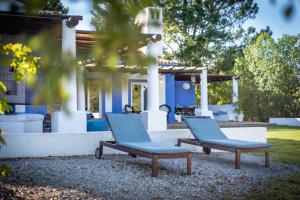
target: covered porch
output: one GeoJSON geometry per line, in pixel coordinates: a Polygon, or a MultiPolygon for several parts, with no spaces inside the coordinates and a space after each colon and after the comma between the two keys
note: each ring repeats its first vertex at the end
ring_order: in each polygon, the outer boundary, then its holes
{"type": "MultiPolygon", "coordinates": [[[[234,105],[236,104],[238,97],[238,81],[236,77],[228,75],[207,74],[207,69],[200,69],[196,67],[186,67],[175,61],[171,61],[160,59],[158,60],[159,84],[159,94],[157,98],[159,99],[159,106],[167,105],[170,109],[168,116],[168,123],[173,123],[180,120],[181,116],[210,116],[220,121],[237,121],[234,105]],[[226,81],[232,81],[232,104],[222,105],[208,105],[207,96],[207,83],[224,82],[226,81]],[[201,101],[200,105],[196,101],[196,85],[201,85],[201,101]],[[200,110],[204,110],[203,114],[200,110]],[[200,78],[204,76],[206,78],[200,78]],[[187,110],[191,110],[189,113],[187,110]]],[[[142,112],[147,110],[148,99],[147,97],[148,89],[147,74],[145,70],[138,69],[134,67],[119,66],[120,73],[111,75],[111,77],[103,76],[100,71],[95,71],[97,65],[89,60],[83,64],[85,68],[86,86],[86,109],[94,114],[96,118],[103,118],[106,112],[126,112],[125,107],[129,105],[137,112],[142,112]],[[114,83],[101,88],[101,84],[105,83],[105,79],[110,79],[114,83]]]]}

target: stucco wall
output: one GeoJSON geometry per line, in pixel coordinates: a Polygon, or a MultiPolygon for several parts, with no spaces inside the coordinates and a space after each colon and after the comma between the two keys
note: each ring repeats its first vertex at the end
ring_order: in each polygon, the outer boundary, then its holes
{"type": "MultiPolygon", "coordinates": [[[[95,148],[97,147],[100,140],[111,140],[112,138],[111,132],[91,132],[89,133],[37,133],[15,134],[4,134],[7,145],[0,149],[0,158],[30,157],[60,156],[85,155],[94,154],[95,148]]],[[[230,138],[261,142],[266,142],[266,128],[262,127],[245,127],[241,128],[223,128],[224,133],[230,138]]],[[[177,138],[188,138],[191,132],[187,129],[174,129],[171,130],[155,132],[151,132],[150,135],[153,141],[159,142],[165,144],[169,144],[173,145],[177,143],[177,138]]],[[[119,153],[106,147],[103,151],[107,154],[114,153],[119,153]]],[[[201,150],[201,148],[197,148],[189,145],[185,145],[194,150],[201,150]]]]}

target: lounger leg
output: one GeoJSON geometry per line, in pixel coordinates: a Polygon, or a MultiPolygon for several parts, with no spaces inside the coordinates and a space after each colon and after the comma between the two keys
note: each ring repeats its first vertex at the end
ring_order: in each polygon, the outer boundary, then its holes
{"type": "Polygon", "coordinates": [[[180,147],[181,145],[181,140],[179,139],[178,138],[176,146],[180,147]]]}
{"type": "Polygon", "coordinates": [[[207,154],[208,156],[211,152],[211,148],[207,148],[207,154]]]}
{"type": "Polygon", "coordinates": [[[187,158],[187,174],[190,175],[191,175],[192,171],[192,153],[188,153],[187,158]]]}
{"type": "Polygon", "coordinates": [[[131,154],[129,153],[128,155],[134,158],[138,157],[134,154],[131,154]]]}
{"type": "Polygon", "coordinates": [[[103,155],[103,145],[100,141],[99,152],[100,150],[99,155],[99,160],[103,155]]]}
{"type": "Polygon", "coordinates": [[[152,177],[156,177],[158,172],[158,156],[154,154],[152,157],[152,177]]]}
{"type": "Polygon", "coordinates": [[[266,151],[265,152],[265,167],[269,167],[269,150],[268,150],[266,151]]]}
{"type": "Polygon", "coordinates": [[[207,147],[203,147],[203,152],[207,155],[209,155],[211,152],[211,148],[207,147]]]}
{"type": "Polygon", "coordinates": [[[241,150],[240,149],[236,149],[235,154],[235,167],[236,169],[240,169],[240,160],[241,150]]]}

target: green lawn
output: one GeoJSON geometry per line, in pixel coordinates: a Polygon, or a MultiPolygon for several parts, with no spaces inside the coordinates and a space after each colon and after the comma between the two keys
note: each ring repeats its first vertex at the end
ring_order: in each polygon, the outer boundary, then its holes
{"type": "MultiPolygon", "coordinates": [[[[268,142],[272,144],[271,152],[270,153],[272,160],[278,161],[291,164],[300,165],[300,128],[295,127],[277,126],[269,126],[268,129],[268,142]]],[[[290,199],[300,199],[300,173],[298,173],[289,176],[289,177],[279,179],[270,183],[264,193],[252,193],[244,197],[244,199],[290,199]]]]}
{"type": "Polygon", "coordinates": [[[277,160],[285,163],[296,164],[300,165],[300,128],[293,127],[279,126],[272,126],[268,128],[268,142],[272,144],[271,152],[271,156],[273,160],[277,160]]]}

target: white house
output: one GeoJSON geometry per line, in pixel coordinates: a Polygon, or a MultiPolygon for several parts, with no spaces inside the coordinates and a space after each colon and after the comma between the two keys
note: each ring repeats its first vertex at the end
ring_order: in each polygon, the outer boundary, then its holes
{"type": "MultiPolygon", "coordinates": [[[[195,94],[195,84],[201,83],[201,109],[194,110],[196,115],[210,116],[222,120],[235,120],[227,114],[235,109],[233,105],[218,106],[208,105],[207,88],[207,83],[217,81],[232,81],[233,85],[233,103],[237,103],[238,89],[238,82],[236,77],[224,75],[207,75],[207,68],[187,67],[176,61],[167,61],[162,58],[162,10],[158,8],[147,8],[136,17],[136,23],[141,24],[143,33],[147,35],[146,46],[141,46],[141,52],[157,58],[156,64],[149,65],[146,71],[137,70],[135,67],[119,66],[121,72],[103,76],[96,66],[93,58],[85,60],[78,60],[78,65],[82,70],[76,73],[75,66],[71,77],[63,86],[65,90],[69,92],[70,97],[67,103],[67,108],[72,114],[68,115],[59,109],[51,113],[51,132],[86,132],[88,128],[86,112],[91,111],[100,118],[104,118],[106,112],[113,112],[117,113],[124,112],[125,105],[135,106],[139,110],[144,123],[148,130],[152,131],[161,130],[166,130],[167,124],[175,122],[176,106],[183,107],[196,107],[195,94]],[[166,105],[172,109],[167,118],[166,112],[160,110],[160,105],[166,105]],[[84,76],[85,82],[78,81],[78,76],[84,76]],[[154,20],[159,26],[152,26],[154,20]],[[154,11],[160,15],[150,15],[154,11]],[[220,117],[220,114],[225,114],[225,118],[220,117]]],[[[45,29],[50,31],[55,28],[59,28],[60,35],[53,35],[61,39],[61,53],[70,52],[74,57],[88,49],[92,48],[95,43],[93,32],[75,30],[82,17],[80,16],[50,14],[35,16],[30,16],[22,14],[13,14],[5,12],[0,12],[0,20],[6,28],[0,30],[1,42],[12,42],[22,40],[20,35],[25,33],[31,35],[36,34],[45,29]]],[[[15,84],[8,69],[1,67],[0,72],[0,77],[8,87],[8,92],[5,96],[14,107],[14,113],[40,114],[44,115],[50,111],[47,105],[32,105],[31,100],[34,92],[23,83],[15,84]]],[[[6,116],[0,116],[0,127],[7,129],[8,122],[6,116]]],[[[41,118],[31,115],[30,119],[36,119],[40,125],[41,118]]],[[[28,116],[20,120],[29,119],[28,116]]]]}

